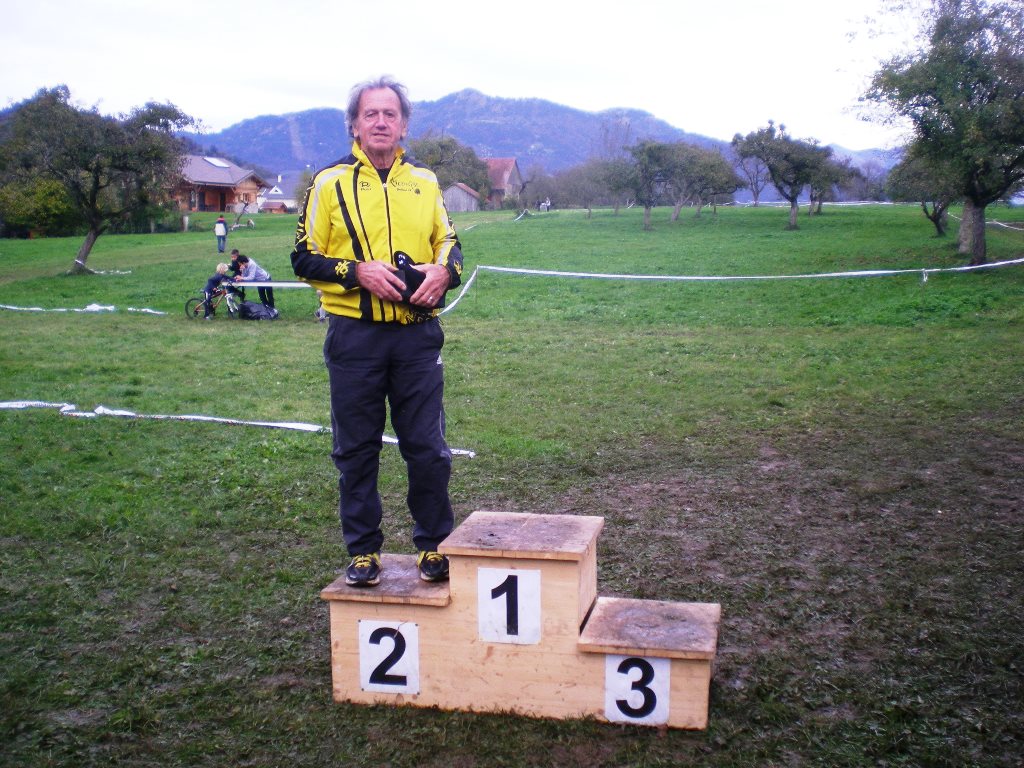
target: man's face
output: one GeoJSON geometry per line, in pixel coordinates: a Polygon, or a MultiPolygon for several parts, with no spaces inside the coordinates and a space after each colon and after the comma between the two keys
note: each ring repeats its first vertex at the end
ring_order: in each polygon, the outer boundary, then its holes
{"type": "Polygon", "coordinates": [[[365,152],[377,154],[387,154],[395,151],[406,130],[406,123],[402,116],[401,105],[398,95],[390,88],[371,89],[363,93],[360,99],[358,116],[353,127],[354,136],[359,142],[365,152]]]}

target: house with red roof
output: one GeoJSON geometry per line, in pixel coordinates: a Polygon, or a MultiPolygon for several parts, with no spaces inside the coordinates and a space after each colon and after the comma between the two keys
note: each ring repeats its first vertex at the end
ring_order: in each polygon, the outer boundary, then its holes
{"type": "Polygon", "coordinates": [[[488,158],[483,161],[487,164],[491,191],[488,201],[492,208],[501,208],[505,199],[510,197],[517,200],[523,187],[523,180],[515,158],[488,158]]]}
{"type": "Polygon", "coordinates": [[[254,170],[242,168],[225,159],[198,155],[185,155],[180,180],[172,191],[172,196],[182,211],[228,211],[257,210],[258,200],[267,184],[254,170]]]}

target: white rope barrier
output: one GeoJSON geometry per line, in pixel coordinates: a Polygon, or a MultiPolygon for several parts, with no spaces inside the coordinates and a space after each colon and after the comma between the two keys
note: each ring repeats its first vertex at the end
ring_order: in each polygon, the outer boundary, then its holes
{"type": "Polygon", "coordinates": [[[996,226],[1015,231],[1024,231],[1024,227],[1016,226],[994,220],[985,222],[990,225],[996,226]]]}
{"type": "MultiPolygon", "coordinates": [[[[125,418],[157,420],[190,421],[280,429],[316,433],[329,433],[331,429],[319,425],[296,422],[284,422],[250,421],[202,415],[184,415],[140,414],[129,410],[108,408],[102,405],[97,406],[93,411],[81,411],[74,404],[39,401],[8,401],[0,403],[0,410],[22,410],[32,408],[43,408],[56,409],[63,415],[84,418],[94,418],[100,416],[109,416],[125,418]]],[[[474,451],[463,449],[450,449],[452,454],[472,458],[476,455],[474,451]]],[[[383,435],[383,442],[397,446],[399,440],[389,435],[383,435]]]]}
{"type": "Polygon", "coordinates": [[[1024,264],[1024,258],[971,266],[936,268],[922,268],[895,270],[866,270],[839,272],[776,275],[689,276],[677,275],[643,275],[577,272],[518,268],[478,265],[453,301],[439,313],[444,314],[453,309],[460,302],[475,280],[480,271],[484,271],[531,276],[579,278],[590,279],[653,281],[680,281],[711,282],[769,280],[787,280],[889,276],[909,274],[921,275],[922,281],[926,282],[930,274],[949,272],[953,273],[975,271],[1024,264]]]}
{"type": "Polygon", "coordinates": [[[229,287],[245,289],[249,287],[260,288],[258,287],[281,288],[308,288],[312,287],[310,284],[298,281],[239,281],[226,283],[229,287]]]}

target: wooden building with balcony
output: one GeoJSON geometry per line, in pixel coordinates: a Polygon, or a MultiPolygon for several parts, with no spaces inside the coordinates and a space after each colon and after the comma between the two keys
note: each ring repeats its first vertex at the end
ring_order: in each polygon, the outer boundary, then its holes
{"type": "Polygon", "coordinates": [[[186,155],[181,173],[181,179],[172,193],[181,211],[230,211],[241,212],[243,208],[256,212],[259,199],[267,184],[254,170],[242,168],[225,159],[198,155],[186,155]]]}

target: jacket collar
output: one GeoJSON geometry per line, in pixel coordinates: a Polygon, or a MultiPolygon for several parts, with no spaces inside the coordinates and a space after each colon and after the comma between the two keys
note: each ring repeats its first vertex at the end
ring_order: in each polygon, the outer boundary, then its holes
{"type": "MultiPolygon", "coordinates": [[[[372,163],[362,149],[356,140],[352,142],[352,155],[362,163],[367,166],[374,167],[372,163]]],[[[392,168],[402,163],[405,152],[404,147],[398,146],[396,150],[395,160],[392,165],[392,168]]]]}

